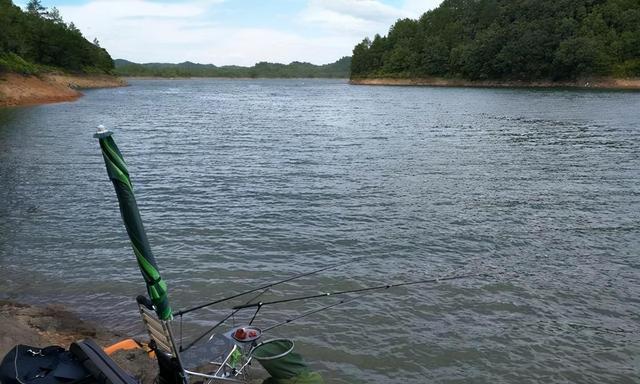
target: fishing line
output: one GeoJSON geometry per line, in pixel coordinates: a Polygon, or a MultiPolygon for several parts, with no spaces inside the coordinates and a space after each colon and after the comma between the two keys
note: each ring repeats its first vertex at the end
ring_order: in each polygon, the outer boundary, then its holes
{"type": "Polygon", "coordinates": [[[255,292],[270,288],[274,286],[282,284],[304,277],[319,273],[328,270],[349,264],[356,262],[364,258],[365,257],[359,257],[352,260],[333,264],[317,270],[296,275],[283,280],[271,283],[252,289],[227,297],[213,301],[187,309],[176,312],[176,315],[180,316],[203,308],[224,302],[249,294],[255,292]]]}
{"type": "Polygon", "coordinates": [[[307,312],[281,322],[266,328],[262,330],[263,334],[271,330],[290,323],[300,319],[317,313],[337,306],[351,302],[360,298],[365,295],[361,295],[348,299],[344,299],[336,303],[326,306],[322,307],[318,309],[307,312]]]}
{"type": "Polygon", "coordinates": [[[248,308],[252,308],[260,306],[279,304],[318,298],[356,293],[368,292],[370,291],[387,289],[397,287],[408,286],[422,284],[437,283],[443,281],[447,281],[471,278],[472,277],[486,277],[491,276],[486,274],[467,274],[438,278],[434,278],[408,282],[375,286],[356,289],[321,293],[313,295],[296,297],[266,302],[261,302],[236,306],[231,309],[238,310],[248,308]]]}

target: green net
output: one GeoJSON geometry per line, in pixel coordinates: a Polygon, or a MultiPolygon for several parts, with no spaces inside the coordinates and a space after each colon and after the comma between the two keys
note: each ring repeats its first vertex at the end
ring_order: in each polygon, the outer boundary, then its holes
{"type": "Polygon", "coordinates": [[[304,361],[301,355],[293,351],[294,345],[293,341],[284,339],[277,339],[262,343],[252,350],[251,355],[265,368],[272,378],[266,380],[263,384],[322,384],[324,383],[320,375],[316,372],[312,372],[308,366],[304,361]]]}
{"type": "Polygon", "coordinates": [[[322,377],[316,372],[306,372],[292,378],[284,379],[276,379],[272,377],[267,379],[262,382],[262,384],[324,384],[322,377]]]}

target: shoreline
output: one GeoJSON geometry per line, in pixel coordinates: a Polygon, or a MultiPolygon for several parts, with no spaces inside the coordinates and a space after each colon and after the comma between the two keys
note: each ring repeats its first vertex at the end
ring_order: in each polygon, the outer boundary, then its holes
{"type": "Polygon", "coordinates": [[[533,81],[529,82],[523,81],[475,81],[460,79],[434,78],[366,78],[350,79],[348,84],[355,85],[398,86],[418,86],[441,87],[458,87],[481,88],[562,88],[626,90],[640,90],[640,78],[625,79],[605,78],[582,79],[574,81],[563,81],[559,82],[549,81],[533,81]]]}
{"type": "MultiPolygon", "coordinates": [[[[89,338],[96,342],[100,347],[105,348],[118,342],[133,337],[107,328],[97,323],[84,320],[76,313],[64,305],[56,304],[42,306],[26,304],[11,300],[0,300],[0,357],[0,362],[14,346],[20,344],[40,348],[54,345],[63,347],[68,350],[71,343],[89,338]]],[[[119,350],[108,356],[124,370],[138,379],[140,384],[157,384],[158,368],[157,360],[151,357],[143,349],[119,350]]],[[[258,363],[252,367],[252,379],[247,383],[252,384],[261,383],[268,376],[258,363]]],[[[149,341],[144,327],[140,324],[140,332],[146,334],[141,339],[133,338],[137,341],[145,343],[149,341]]]]}
{"type": "Polygon", "coordinates": [[[337,78],[339,77],[238,77],[206,76],[184,76],[174,77],[152,76],[130,76],[120,75],[120,79],[133,80],[195,80],[199,79],[214,80],[338,80],[349,81],[349,78],[343,77],[337,78]]]}
{"type": "Polygon", "coordinates": [[[81,89],[87,89],[121,87],[127,85],[126,81],[118,77],[107,75],[75,75],[54,73],[30,76],[13,73],[0,74],[0,107],[11,107],[73,101],[83,96],[81,89]]]}
{"type": "MultiPolygon", "coordinates": [[[[22,344],[40,348],[52,345],[57,345],[68,349],[72,342],[88,338],[92,339],[99,345],[104,347],[129,337],[118,332],[114,332],[84,320],[63,306],[57,305],[38,306],[19,303],[14,301],[0,300],[0,321],[2,325],[0,329],[0,361],[16,344],[22,344]]],[[[111,357],[122,368],[142,381],[142,384],[152,384],[157,374],[157,363],[153,360],[149,359],[147,353],[141,350],[121,351],[114,353],[111,357]]]]}

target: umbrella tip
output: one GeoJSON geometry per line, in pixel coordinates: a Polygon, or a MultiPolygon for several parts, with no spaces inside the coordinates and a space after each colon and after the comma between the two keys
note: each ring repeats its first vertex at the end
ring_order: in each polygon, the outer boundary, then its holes
{"type": "Polygon", "coordinates": [[[105,138],[113,134],[112,133],[112,132],[107,129],[104,125],[100,124],[97,128],[98,128],[96,133],[93,136],[96,138],[100,139],[105,138]]]}

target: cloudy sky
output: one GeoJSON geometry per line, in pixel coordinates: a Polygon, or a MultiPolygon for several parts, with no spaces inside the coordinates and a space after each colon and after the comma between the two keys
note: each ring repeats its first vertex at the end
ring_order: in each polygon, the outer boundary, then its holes
{"type": "MultiPolygon", "coordinates": [[[[438,5],[441,0],[184,0],[41,0],[45,7],[57,6],[66,22],[73,21],[89,40],[98,39],[114,58],[122,58],[137,62],[175,62],[190,61],[220,65],[252,65],[259,61],[281,62],[286,63],[296,60],[322,64],[332,62],[343,56],[351,54],[353,46],[367,36],[372,36],[376,33],[386,34],[390,25],[398,18],[410,17],[415,18],[438,5]]],[[[13,2],[24,7],[27,0],[13,2]]]]}

